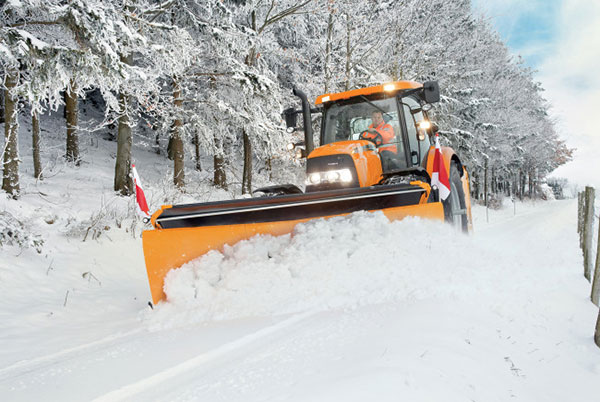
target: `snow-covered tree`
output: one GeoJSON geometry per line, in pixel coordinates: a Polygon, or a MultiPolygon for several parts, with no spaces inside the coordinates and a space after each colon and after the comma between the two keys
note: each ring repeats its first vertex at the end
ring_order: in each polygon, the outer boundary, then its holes
{"type": "Polygon", "coordinates": [[[280,113],[290,102],[290,87],[299,86],[313,98],[320,93],[340,91],[395,80],[439,80],[443,98],[433,111],[446,143],[452,145],[470,170],[475,196],[491,192],[530,193],[547,173],[570,158],[572,153],[558,137],[539,84],[535,82],[532,72],[511,54],[487,20],[472,14],[470,0],[386,0],[382,1],[300,0],[170,0],[66,1],[12,0],[1,5],[0,72],[3,76],[5,131],[3,154],[3,189],[12,194],[18,194],[18,98],[30,106],[33,117],[66,103],[68,111],[66,158],[78,161],[76,103],[89,89],[98,89],[106,101],[105,123],[118,122],[114,189],[126,195],[132,191],[129,173],[133,135],[141,118],[152,126],[149,140],[159,145],[161,132],[169,135],[168,155],[174,160],[173,179],[176,186],[184,186],[184,155],[195,154],[195,165],[199,170],[201,151],[214,156],[214,183],[222,187],[238,182],[244,194],[252,190],[252,170],[270,168],[275,160],[289,164],[283,145],[286,141],[280,113]]]}

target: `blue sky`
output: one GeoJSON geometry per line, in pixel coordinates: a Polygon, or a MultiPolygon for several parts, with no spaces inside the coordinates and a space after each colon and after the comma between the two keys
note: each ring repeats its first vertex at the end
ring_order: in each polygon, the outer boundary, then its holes
{"type": "Polygon", "coordinates": [[[574,161],[558,169],[554,175],[567,177],[580,185],[593,184],[600,192],[600,136],[596,121],[600,111],[600,30],[600,0],[472,0],[474,10],[482,13],[489,18],[514,55],[522,56],[526,65],[536,71],[535,76],[545,90],[543,95],[552,105],[551,112],[560,135],[570,147],[577,148],[574,161]]]}
{"type": "Polygon", "coordinates": [[[473,2],[476,8],[482,10],[487,16],[491,18],[496,28],[512,50],[523,56],[528,66],[535,68],[539,66],[552,50],[552,44],[556,42],[559,32],[556,28],[559,23],[561,1],[551,0],[544,2],[529,1],[525,4],[513,1],[502,2],[495,5],[495,1],[475,0],[473,2]]]}

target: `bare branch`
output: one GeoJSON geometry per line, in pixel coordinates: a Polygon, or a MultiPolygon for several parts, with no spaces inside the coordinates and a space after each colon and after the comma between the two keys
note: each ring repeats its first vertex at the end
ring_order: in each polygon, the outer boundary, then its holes
{"type": "Polygon", "coordinates": [[[284,10],[270,18],[267,18],[270,13],[266,16],[263,24],[259,30],[257,31],[259,34],[263,32],[265,28],[286,17],[290,15],[297,14],[297,12],[313,0],[307,0],[302,3],[296,5],[284,10]]]}
{"type": "Polygon", "coordinates": [[[54,21],[27,21],[25,22],[8,25],[8,27],[12,28],[25,27],[23,26],[34,25],[43,25],[47,26],[52,25],[59,25],[63,23],[63,22],[61,19],[54,21]]]}

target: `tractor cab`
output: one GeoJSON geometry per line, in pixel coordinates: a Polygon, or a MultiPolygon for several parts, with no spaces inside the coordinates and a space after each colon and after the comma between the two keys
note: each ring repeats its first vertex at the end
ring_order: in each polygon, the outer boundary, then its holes
{"type": "Polygon", "coordinates": [[[420,166],[431,145],[430,137],[431,131],[421,126],[421,122],[428,121],[427,113],[428,105],[416,90],[424,88],[420,84],[409,82],[398,82],[380,86],[365,88],[354,95],[351,91],[345,93],[324,95],[318,98],[316,103],[324,105],[320,139],[321,145],[350,140],[369,140],[375,145],[381,158],[383,172],[420,166]],[[383,133],[382,139],[377,133],[383,133]]]}
{"type": "MultiPolygon", "coordinates": [[[[371,186],[380,182],[385,174],[418,167],[424,167],[424,161],[431,145],[432,128],[426,113],[431,103],[439,101],[439,88],[436,82],[428,82],[423,85],[415,82],[401,81],[392,83],[332,94],[320,95],[315,102],[319,109],[310,109],[303,93],[295,90],[296,95],[302,99],[305,127],[310,126],[310,112],[322,112],[323,116],[319,139],[319,145],[315,150],[312,141],[312,131],[305,129],[306,149],[299,153],[308,158],[306,192],[328,189],[371,186]],[[343,172],[338,175],[326,172],[332,171],[343,172]]],[[[284,114],[289,127],[295,127],[290,115],[301,112],[289,108],[284,114]]]]}

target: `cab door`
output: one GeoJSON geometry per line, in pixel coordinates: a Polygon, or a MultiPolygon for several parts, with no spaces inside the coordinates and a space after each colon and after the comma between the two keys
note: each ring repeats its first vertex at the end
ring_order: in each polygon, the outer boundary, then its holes
{"type": "Polygon", "coordinates": [[[421,135],[422,139],[420,140],[418,135],[419,133],[418,124],[425,119],[420,102],[411,96],[401,99],[401,106],[403,111],[403,115],[406,127],[406,131],[408,139],[408,144],[409,162],[411,167],[422,166],[424,160],[427,156],[431,144],[428,134],[421,135]]]}

